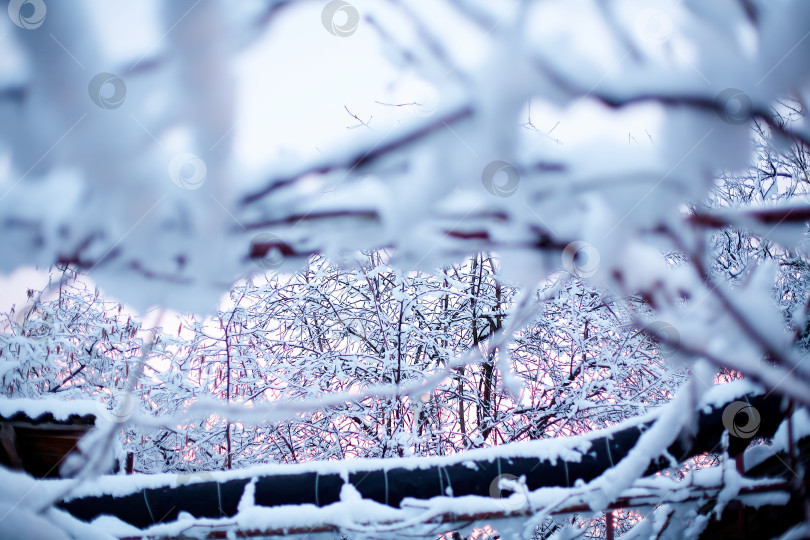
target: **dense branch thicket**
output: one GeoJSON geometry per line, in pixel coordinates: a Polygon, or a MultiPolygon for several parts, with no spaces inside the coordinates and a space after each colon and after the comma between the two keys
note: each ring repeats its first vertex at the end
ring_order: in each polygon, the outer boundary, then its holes
{"type": "MultiPolygon", "coordinates": [[[[636,416],[670,399],[686,375],[668,367],[658,345],[634,326],[633,314],[645,306],[611,299],[572,276],[561,273],[531,300],[543,306],[505,348],[489,347],[489,337],[500,330],[513,305],[516,290],[499,280],[496,258],[484,254],[434,273],[403,273],[390,266],[383,251],[358,255],[354,265],[338,265],[316,256],[301,273],[256,276],[236,286],[216,314],[208,318],[180,317],[176,328],[162,327],[149,350],[145,372],[134,392],[143,414],[172,414],[200,398],[212,397],[225,402],[250,406],[283,400],[314,405],[314,410],[272,423],[230,423],[212,415],[170,430],[131,429],[125,434],[125,448],[136,453],[136,471],[152,472],[241,467],[258,463],[414,455],[444,455],[472,448],[583,432],[636,416]],[[471,350],[479,359],[449,369],[442,383],[415,398],[393,395],[383,399],[364,399],[332,407],[316,406],[325,392],[352,392],[380,386],[402,385],[448,367],[450,361],[471,350]],[[506,355],[522,390],[514,396],[505,388],[498,368],[498,355],[506,355]]],[[[18,326],[10,312],[0,358],[21,358],[16,369],[10,363],[3,379],[7,396],[29,397],[55,394],[68,399],[91,395],[120,407],[127,371],[143,349],[141,324],[89,289],[81,277],[65,269],[57,296],[39,302],[18,326]]]]}

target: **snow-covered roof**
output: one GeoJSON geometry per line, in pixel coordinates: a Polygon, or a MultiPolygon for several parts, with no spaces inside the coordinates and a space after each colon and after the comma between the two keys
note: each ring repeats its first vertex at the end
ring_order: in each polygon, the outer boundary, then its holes
{"type": "Polygon", "coordinates": [[[52,398],[48,399],[14,398],[0,397],[0,419],[22,421],[47,422],[93,423],[99,414],[99,403],[92,400],[74,400],[70,401],[52,398]]]}
{"type": "MultiPolygon", "coordinates": [[[[507,444],[470,450],[454,455],[422,457],[407,457],[395,459],[370,458],[336,461],[324,461],[293,464],[265,464],[229,471],[205,471],[182,474],[168,473],[129,476],[124,478],[116,476],[101,477],[90,483],[78,486],[73,490],[69,499],[105,495],[121,496],[147,489],[153,489],[190,483],[213,481],[222,483],[234,480],[250,479],[258,476],[291,475],[314,473],[321,475],[338,474],[345,478],[359,471],[405,469],[416,470],[451,466],[460,464],[475,469],[474,462],[486,462],[524,458],[531,458],[555,464],[560,460],[579,461],[591,448],[592,442],[651,422],[659,417],[663,409],[657,408],[644,415],[629,419],[615,425],[580,435],[507,444]]],[[[697,410],[707,413],[725,403],[741,398],[747,394],[762,392],[762,388],[748,381],[741,380],[712,387],[699,401],[697,410]]]]}

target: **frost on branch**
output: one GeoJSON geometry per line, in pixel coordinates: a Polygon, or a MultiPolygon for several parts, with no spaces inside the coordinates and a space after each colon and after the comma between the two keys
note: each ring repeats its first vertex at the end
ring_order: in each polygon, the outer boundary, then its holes
{"type": "MultiPolygon", "coordinates": [[[[807,200],[809,5],[801,0],[719,0],[715,2],[527,2],[508,8],[477,1],[314,3],[270,0],[233,7],[221,2],[159,2],[115,10],[93,1],[80,4],[9,1],[0,28],[0,269],[7,272],[26,265],[60,268],[59,280],[5,318],[0,371],[6,394],[18,397],[58,394],[112,399],[117,390],[136,401],[122,426],[127,445],[142,445],[141,472],[238,467],[264,458],[282,461],[441,454],[529,438],[564,435],[615,423],[679,396],[643,444],[601,479],[601,494],[579,502],[596,512],[636,484],[643,459],[661,453],[692,421],[690,412],[715,379],[746,377],[800,409],[810,403],[806,226],[810,212],[807,200]],[[176,336],[159,325],[148,347],[140,323],[71,282],[77,270],[135,311],[157,304],[187,314],[176,336]],[[278,126],[283,108],[299,117],[332,92],[346,99],[336,108],[353,129],[328,137],[329,121],[278,126]],[[286,73],[274,53],[315,48],[327,75],[280,89],[286,73]],[[650,120],[649,131],[616,138],[610,127],[637,115],[650,120]],[[285,139],[304,129],[307,147],[282,149],[285,139]]],[[[661,509],[640,527],[657,535],[674,514],[661,509]]]]}

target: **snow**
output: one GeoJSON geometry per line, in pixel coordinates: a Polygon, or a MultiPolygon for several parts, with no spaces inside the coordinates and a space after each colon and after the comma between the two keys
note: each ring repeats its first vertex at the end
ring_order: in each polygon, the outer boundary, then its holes
{"type": "Polygon", "coordinates": [[[742,379],[733,381],[727,383],[714,385],[708,391],[701,395],[698,404],[698,408],[707,413],[711,408],[720,406],[729,403],[746,395],[751,394],[757,395],[763,393],[764,389],[759,385],[753,383],[749,380],[742,379]]]}
{"type": "MultiPolygon", "coordinates": [[[[257,476],[295,474],[310,472],[321,474],[340,474],[346,479],[353,472],[367,470],[390,470],[395,468],[424,469],[436,466],[447,466],[472,460],[493,462],[498,459],[506,460],[512,457],[530,457],[555,463],[559,459],[578,461],[590,448],[589,440],[631,425],[635,425],[642,420],[636,420],[583,436],[527,442],[473,450],[447,457],[424,457],[373,459],[357,459],[338,462],[320,462],[279,465],[275,464],[259,465],[232,471],[210,471],[210,479],[219,482],[237,479],[248,479],[257,476]]],[[[71,493],[70,499],[103,494],[121,496],[146,489],[175,485],[177,474],[152,474],[154,475],[110,476],[102,477],[79,486],[71,493]]]]}
{"type": "Polygon", "coordinates": [[[245,512],[252,508],[256,506],[255,503],[255,488],[256,478],[254,477],[251,481],[246,484],[242,497],[241,497],[237,507],[239,513],[245,512]]]}
{"type": "Polygon", "coordinates": [[[66,512],[51,507],[47,504],[53,493],[52,489],[54,486],[46,481],[37,481],[28,475],[0,467],[0,524],[0,537],[18,540],[60,540],[72,538],[80,538],[90,540],[112,540],[113,536],[101,529],[89,525],[76,519],[66,512]]]}
{"type": "Polygon", "coordinates": [[[0,513],[3,517],[3,534],[5,538],[31,539],[44,540],[48,539],[59,540],[68,540],[70,537],[57,527],[46,520],[25,508],[15,508],[12,504],[5,502],[0,502],[0,513]]]}
{"type": "MultiPolygon", "coordinates": [[[[591,440],[658,419],[662,414],[683,415],[684,406],[673,407],[668,405],[641,416],[630,419],[607,428],[581,435],[508,444],[471,450],[451,456],[435,457],[417,457],[374,459],[360,459],[292,464],[274,464],[258,465],[231,471],[218,471],[181,475],[167,473],[144,475],[118,476],[104,476],[77,486],[71,493],[68,500],[97,495],[123,496],[149,488],[177,485],[180,477],[183,483],[187,483],[189,478],[204,481],[224,482],[237,479],[250,479],[260,476],[295,474],[314,472],[321,475],[340,474],[346,482],[351,473],[367,470],[390,470],[395,468],[420,469],[458,464],[473,468],[473,461],[493,461],[521,457],[535,458],[555,465],[558,460],[577,461],[590,450],[591,440]]],[[[646,450],[638,450],[632,468],[640,471],[646,469],[650,459],[655,456],[677,436],[678,430],[672,429],[672,423],[658,422],[655,426],[661,426],[656,430],[647,430],[642,438],[649,441],[646,450]]],[[[718,405],[724,403],[726,398],[742,397],[753,387],[746,380],[715,386],[706,391],[701,401],[701,406],[718,405]]],[[[634,481],[623,473],[614,473],[620,476],[599,481],[598,486],[608,488],[612,491],[621,491],[627,488],[626,483],[634,481]]],[[[54,484],[68,481],[54,480],[54,484]]]]}
{"type": "MultiPolygon", "coordinates": [[[[792,428],[794,441],[797,441],[810,435],[810,414],[805,408],[800,408],[790,417],[793,423],[792,428]]],[[[774,449],[778,449],[785,450],[789,447],[788,442],[788,425],[786,420],[781,425],[772,439],[774,449]]]]}
{"type": "Polygon", "coordinates": [[[131,536],[138,536],[142,534],[141,530],[115,517],[106,515],[102,515],[93,520],[91,524],[95,529],[105,531],[114,537],[119,538],[131,536]]]}
{"type": "Polygon", "coordinates": [[[90,415],[97,418],[101,409],[104,405],[94,400],[76,400],[68,401],[55,398],[47,399],[17,398],[11,398],[0,396],[0,417],[8,418],[20,412],[34,421],[44,414],[51,414],[58,421],[66,421],[73,415],[81,416],[90,415]]]}
{"type": "MultiPolygon", "coordinates": [[[[544,2],[503,7],[476,2],[419,0],[406,4],[356,0],[348,5],[359,25],[341,37],[315,3],[251,1],[234,8],[218,3],[145,2],[136,6],[87,0],[74,7],[51,1],[42,28],[24,29],[11,11],[0,23],[0,272],[70,261],[83,267],[106,293],[142,311],[158,304],[182,313],[211,314],[233,284],[263,270],[247,256],[258,234],[272,234],[285,244],[284,270],[296,270],[311,252],[349,258],[354,251],[391,247],[393,263],[406,270],[442,267],[475,252],[499,252],[504,278],[528,290],[559,278],[553,297],[578,270],[565,246],[592,247],[594,266],[584,278],[607,294],[645,299],[629,326],[671,329],[672,365],[693,370],[692,386],[671,405],[629,423],[659,418],[627,459],[573,497],[598,509],[633,487],[642,465],[668,445],[690,419],[695,403],[704,408],[751,391],[774,391],[807,406],[810,370],[783,317],[787,308],[800,329],[806,320],[806,289],[779,290],[789,272],[762,258],[787,261],[778,249],[802,259],[807,227],[789,214],[807,206],[803,191],[789,206],[778,202],[780,189],[802,175],[785,173],[757,198],[707,201],[720,174],[740,172],[764,154],[750,135],[752,114],[780,139],[794,134],[808,138],[808,128],[772,116],[777,100],[810,96],[808,73],[810,4],[803,0],[687,2],[544,2]],[[759,235],[760,249],[719,270],[712,228],[688,218],[704,206],[759,235]],[[496,161],[517,172],[515,190],[500,193],[481,176],[496,161]],[[704,392],[722,366],[757,380],[704,392]],[[117,102],[94,90],[98,74],[119,80],[117,102]],[[784,211],[782,223],[758,222],[745,212],[766,207],[784,211]]],[[[164,415],[135,412],[132,426],[176,427],[196,415],[275,422],[368,399],[411,398],[432,392],[458,369],[481,363],[477,352],[452,354],[434,371],[400,385],[347,383],[336,392],[246,406],[192,397],[164,415]]],[[[529,456],[544,460],[578,459],[602,432],[435,458],[271,465],[212,475],[216,480],[307,470],[347,474],[361,466],[384,470],[529,456]]],[[[364,512],[383,516],[388,511],[352,498],[347,486],[345,500],[330,509],[298,509],[289,516],[251,506],[247,488],[239,524],[314,515],[313,523],[355,523],[364,512]]],[[[18,383],[28,364],[47,370],[50,352],[9,318],[8,348],[17,352],[0,359],[0,378],[18,383]]],[[[506,397],[518,402],[523,388],[511,369],[510,346],[530,313],[517,310],[489,347],[500,346],[496,369],[506,397]]],[[[95,402],[1,399],[0,414],[105,415],[95,402]]],[[[127,493],[177,478],[167,475],[103,478],[80,486],[75,493],[127,493]]],[[[728,471],[722,501],[735,498],[742,482],[728,471]]],[[[412,524],[433,518],[443,502],[405,517],[412,524]]],[[[24,504],[9,514],[12,524],[39,516],[24,504]]],[[[637,530],[656,534],[665,516],[660,510],[637,530]]],[[[176,386],[156,373],[153,395],[170,394],[176,386]]],[[[803,410],[795,415],[797,433],[806,434],[810,422],[803,410]]],[[[533,493],[540,505],[572,494],[533,493]]],[[[596,408],[585,399],[568,409],[582,415],[596,408]]],[[[414,436],[397,432],[390,440],[404,446],[414,436]]],[[[785,429],[774,439],[774,448],[785,447],[785,429]]],[[[379,360],[388,366],[393,354],[388,346],[379,360]]],[[[481,433],[473,433],[469,444],[484,444],[481,433]]],[[[402,293],[402,313],[413,314],[402,293]]],[[[765,450],[749,453],[752,464],[765,450]]],[[[49,511],[54,524],[65,516],[49,511]]]]}

